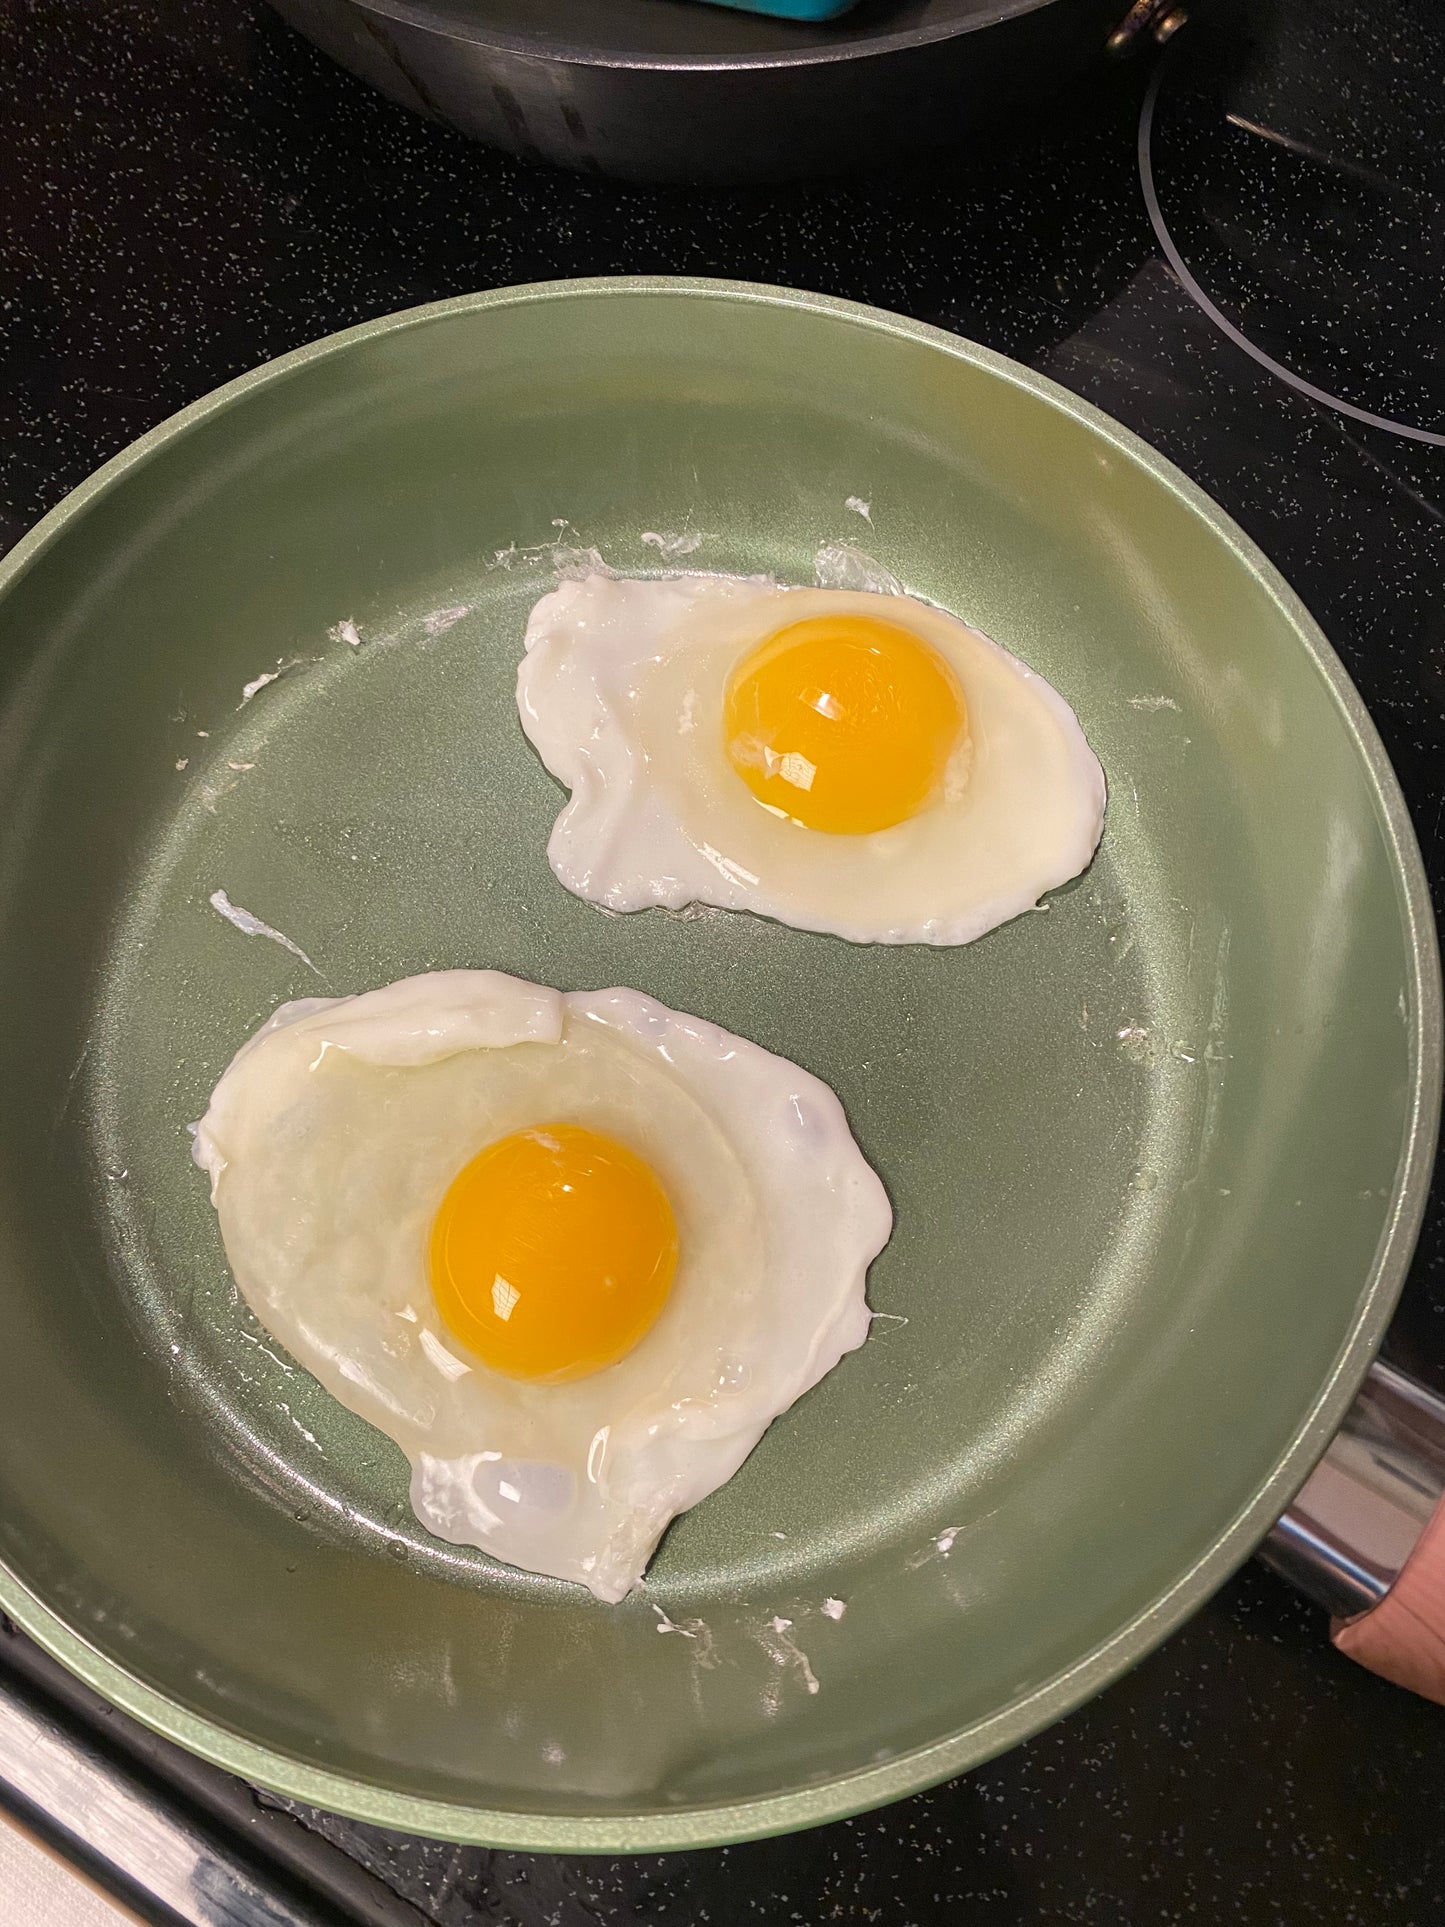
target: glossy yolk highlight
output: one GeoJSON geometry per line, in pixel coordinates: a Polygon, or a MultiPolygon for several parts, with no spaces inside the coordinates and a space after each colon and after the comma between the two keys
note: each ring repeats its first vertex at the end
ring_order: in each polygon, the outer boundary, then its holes
{"type": "Polygon", "coordinates": [[[886,829],[915,815],[941,790],[948,762],[963,737],[967,718],[963,695],[950,668],[925,641],[898,624],[864,614],[805,619],[773,634],[741,660],[730,677],[725,698],[724,737],[730,762],[759,801],[807,827],[831,833],[860,834],[886,829]]]}
{"type": "Polygon", "coordinates": [[[572,1124],[549,1124],[518,1132],[486,1147],[454,1179],[434,1220],[429,1253],[432,1290],[443,1321],[454,1336],[492,1369],[516,1378],[557,1384],[589,1375],[623,1358],[651,1327],[667,1299],[679,1255],[676,1226],[669,1200],[651,1168],[616,1141],[572,1124]]]}

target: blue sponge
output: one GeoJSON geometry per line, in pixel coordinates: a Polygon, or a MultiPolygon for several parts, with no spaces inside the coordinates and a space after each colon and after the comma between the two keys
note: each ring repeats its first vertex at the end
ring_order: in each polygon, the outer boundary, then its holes
{"type": "Polygon", "coordinates": [[[712,4],[730,6],[736,9],[801,21],[821,21],[838,17],[857,4],[857,0],[712,0],[712,4]]]}

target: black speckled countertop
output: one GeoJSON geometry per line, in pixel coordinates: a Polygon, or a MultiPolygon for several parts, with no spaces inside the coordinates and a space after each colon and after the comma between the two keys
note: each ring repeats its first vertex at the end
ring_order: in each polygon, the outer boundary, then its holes
{"type": "MultiPolygon", "coordinates": [[[[809,287],[877,303],[965,333],[1029,362],[1113,413],[1202,483],[1273,557],[1319,618],[1361,687],[1403,780],[1437,890],[1445,879],[1445,453],[1322,406],[1245,354],[1185,290],[1162,255],[1139,188],[1135,139],[1145,75],[1127,71],[947,165],[873,182],[732,193],[637,189],[532,168],[475,147],[372,96],[250,0],[3,0],[3,159],[9,217],[0,294],[0,545],[7,544],[99,462],[187,401],[267,357],[363,318],[466,289],[555,276],[629,271],[719,274],[809,287]]],[[[1445,1714],[1357,1670],[1329,1648],[1323,1616],[1252,1565],[1156,1655],[1067,1722],[963,1780],[883,1811],[802,1836],[668,1858],[565,1860],[437,1846],[290,1808],[441,1927],[481,1920],[530,1927],[863,1923],[1219,1922],[1431,1927],[1445,1918],[1445,1714]]],[[[1404,334],[1387,301],[1372,320],[1341,300],[1339,380],[1372,412],[1413,408],[1425,429],[1430,396],[1412,393],[1410,355],[1440,358],[1438,283],[1404,334]]],[[[1436,1204],[1388,1349],[1407,1370],[1445,1384],[1445,1218],[1436,1204]]],[[[1281,291],[1233,285],[1203,236],[1195,266],[1279,352],[1302,324],[1268,308],[1281,291]]],[[[1412,71],[1441,51],[1405,0],[1381,0],[1357,31],[1406,38],[1412,71]]],[[[1160,198],[1189,199],[1190,143],[1176,128],[1160,198]]],[[[1276,202],[1259,202],[1212,232],[1277,234],[1276,202]]],[[[1348,248],[1330,268],[1335,296],[1363,269],[1348,248]]]]}

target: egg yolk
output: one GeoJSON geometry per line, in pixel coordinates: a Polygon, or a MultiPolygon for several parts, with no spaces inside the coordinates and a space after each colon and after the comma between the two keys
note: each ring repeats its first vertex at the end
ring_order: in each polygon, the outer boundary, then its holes
{"type": "Polygon", "coordinates": [[[451,1333],[493,1370],[522,1379],[556,1384],[587,1376],[623,1358],[650,1328],[666,1302],[678,1259],[677,1231],[671,1205],[653,1170],[629,1150],[603,1135],[569,1124],[548,1124],[517,1132],[486,1147],[452,1180],[432,1227],[429,1255],[431,1285],[440,1315],[451,1333]]]}
{"type": "Polygon", "coordinates": [[[839,834],[864,834],[891,827],[917,814],[941,790],[948,762],[963,736],[967,716],[962,691],[948,665],[925,641],[896,623],[864,614],[808,618],[772,634],[740,661],[730,676],[725,699],[724,734],[728,759],[758,800],[807,828],[839,834]]]}

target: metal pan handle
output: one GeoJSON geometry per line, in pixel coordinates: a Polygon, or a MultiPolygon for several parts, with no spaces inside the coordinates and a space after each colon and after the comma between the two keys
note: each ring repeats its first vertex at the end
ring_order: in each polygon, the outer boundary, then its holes
{"type": "Polygon", "coordinates": [[[1332,1637],[1337,1648],[1384,1678],[1445,1704],[1445,1440],[1445,1401],[1392,1367],[1376,1362],[1332,1446],[1260,1549],[1263,1560],[1332,1613],[1332,1637]]]}

